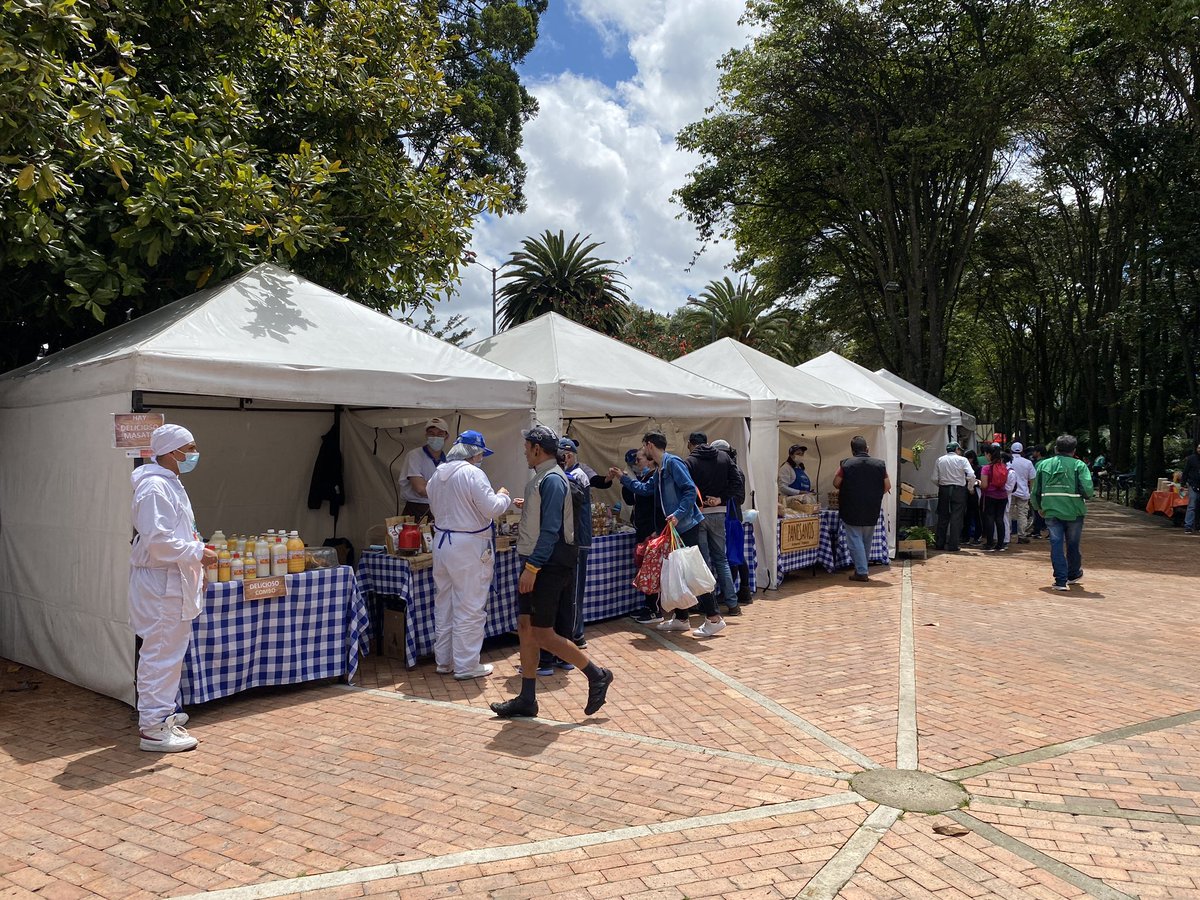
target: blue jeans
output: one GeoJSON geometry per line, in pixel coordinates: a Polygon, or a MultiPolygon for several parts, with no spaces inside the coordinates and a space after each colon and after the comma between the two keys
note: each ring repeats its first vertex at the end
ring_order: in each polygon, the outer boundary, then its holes
{"type": "Polygon", "coordinates": [[[1185,518],[1184,526],[1186,530],[1194,530],[1196,522],[1197,509],[1200,504],[1200,488],[1192,487],[1189,491],[1188,503],[1185,518]]]}
{"type": "Polygon", "coordinates": [[[853,562],[856,575],[867,575],[869,551],[874,532],[876,526],[856,526],[843,522],[842,525],[847,546],[853,562]]]}
{"type": "Polygon", "coordinates": [[[698,544],[705,561],[717,582],[717,594],[731,609],[738,605],[737,596],[727,558],[726,548],[725,516],[723,509],[720,515],[703,515],[699,530],[699,539],[698,544]]]}
{"type": "Polygon", "coordinates": [[[1081,577],[1083,573],[1080,546],[1084,520],[1083,516],[1071,521],[1048,517],[1046,522],[1050,538],[1050,552],[1055,584],[1064,586],[1068,580],[1081,577]]]}

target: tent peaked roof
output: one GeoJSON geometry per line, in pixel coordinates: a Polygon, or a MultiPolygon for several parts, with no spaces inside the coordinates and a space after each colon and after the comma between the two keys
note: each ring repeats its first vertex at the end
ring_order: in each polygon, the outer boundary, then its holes
{"type": "Polygon", "coordinates": [[[743,416],[749,412],[748,398],[737,391],[687,371],[555,313],[548,313],[470,347],[472,352],[530,377],[538,384],[539,409],[557,408],[562,415],[620,415],[671,416],[676,415],[743,416]]]}
{"type": "Polygon", "coordinates": [[[941,404],[949,408],[952,413],[958,413],[961,424],[973,431],[976,424],[975,417],[954,406],[946,401],[942,400],[935,395],[920,388],[888,370],[881,368],[874,373],[892,384],[897,385],[909,391],[927,399],[941,404]]]}
{"type": "Polygon", "coordinates": [[[271,264],[261,264],[234,278],[153,311],[74,346],[0,376],[0,404],[19,405],[136,390],[229,396],[311,403],[416,408],[460,408],[467,397],[471,408],[525,408],[533,406],[534,388],[530,380],[271,264]]]}
{"type": "Polygon", "coordinates": [[[769,355],[730,338],[724,338],[675,360],[674,364],[695,373],[704,375],[745,393],[753,400],[773,404],[770,414],[784,420],[857,424],[883,423],[883,409],[873,402],[795,368],[769,355]]]}
{"type": "Polygon", "coordinates": [[[830,351],[796,367],[800,370],[839,385],[884,407],[899,411],[899,420],[921,424],[949,424],[952,415],[950,409],[939,401],[930,400],[882,378],[873,372],[833,351],[830,351]]]}

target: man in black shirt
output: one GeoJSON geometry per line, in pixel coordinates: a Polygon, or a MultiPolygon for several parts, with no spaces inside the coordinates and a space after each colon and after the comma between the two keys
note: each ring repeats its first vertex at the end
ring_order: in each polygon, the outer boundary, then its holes
{"type": "Polygon", "coordinates": [[[702,432],[693,432],[688,439],[689,455],[685,462],[700,495],[699,505],[702,513],[699,545],[704,559],[717,582],[716,596],[728,606],[727,616],[738,616],[742,614],[726,554],[725,516],[728,501],[736,496],[739,490],[744,494],[744,487],[740,487],[740,475],[729,454],[708,444],[707,435],[702,432]]]}
{"type": "Polygon", "coordinates": [[[1200,504],[1200,442],[1198,442],[1193,453],[1186,458],[1182,472],[1181,480],[1183,485],[1189,489],[1189,500],[1185,517],[1185,533],[1194,534],[1196,527],[1196,517],[1197,509],[1200,504]]]}
{"type": "Polygon", "coordinates": [[[884,461],[869,456],[867,442],[863,436],[854,436],[851,441],[852,458],[843,460],[834,480],[834,488],[839,490],[839,508],[845,537],[855,568],[850,580],[862,582],[868,581],[868,561],[870,544],[879,516],[884,495],[892,489],[884,461]]]}

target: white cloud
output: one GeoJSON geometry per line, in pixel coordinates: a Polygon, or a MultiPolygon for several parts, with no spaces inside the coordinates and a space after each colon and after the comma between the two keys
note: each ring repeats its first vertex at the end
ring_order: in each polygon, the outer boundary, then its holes
{"type": "MultiPolygon", "coordinates": [[[[745,44],[745,31],[736,23],[744,8],[740,0],[573,0],[571,10],[595,26],[598,40],[622,40],[636,66],[635,77],[614,87],[568,73],[527,85],[541,105],[538,117],[526,126],[522,156],[528,166],[526,214],[481,220],[472,247],[486,266],[500,266],[523,238],[548,230],[588,234],[605,244],[598,252],[617,261],[632,257],[623,267],[634,301],[664,312],[677,308],[709,281],[722,276],[733,253],[728,245],[711,246],[688,272],[698,241],[694,226],[678,217],[682,208],[669,201],[673,191],[682,186],[699,159],[676,149],[674,137],[680,127],[701,118],[716,96],[718,60],[729,48],[745,44]]],[[[468,266],[458,296],[438,308],[440,313],[460,312],[469,315],[481,338],[490,332],[491,274],[481,266],[468,266]]]]}

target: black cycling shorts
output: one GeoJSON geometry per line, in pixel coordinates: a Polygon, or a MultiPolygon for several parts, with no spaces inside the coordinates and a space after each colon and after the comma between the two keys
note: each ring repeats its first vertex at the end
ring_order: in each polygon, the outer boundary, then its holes
{"type": "Polygon", "coordinates": [[[542,628],[554,628],[560,604],[564,602],[573,602],[575,584],[574,569],[568,567],[547,563],[537,574],[532,592],[518,595],[518,615],[530,615],[532,626],[542,628]]]}

